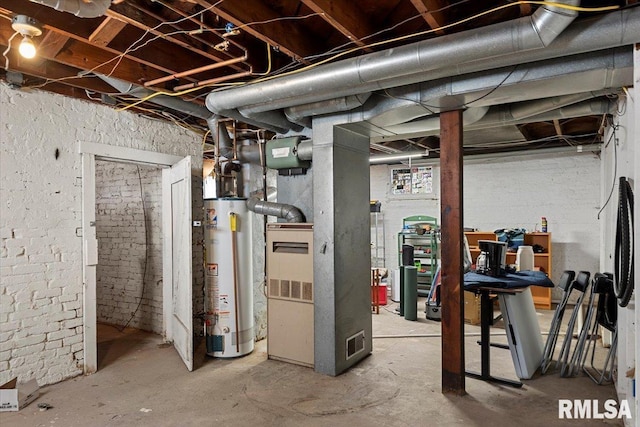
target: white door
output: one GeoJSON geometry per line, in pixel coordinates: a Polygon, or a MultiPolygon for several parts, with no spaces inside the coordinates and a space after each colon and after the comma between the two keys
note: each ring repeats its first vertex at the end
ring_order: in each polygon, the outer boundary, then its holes
{"type": "Polygon", "coordinates": [[[192,232],[191,161],[190,157],[186,157],[168,169],[163,170],[163,250],[164,262],[163,277],[164,287],[163,291],[165,327],[165,333],[167,341],[173,341],[175,348],[182,358],[189,371],[193,370],[192,264],[192,232]]]}

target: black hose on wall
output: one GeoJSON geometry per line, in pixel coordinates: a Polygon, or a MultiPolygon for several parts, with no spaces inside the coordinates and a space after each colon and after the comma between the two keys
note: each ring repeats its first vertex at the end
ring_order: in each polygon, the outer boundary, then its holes
{"type": "Polygon", "coordinates": [[[614,287],[619,306],[626,307],[630,300],[634,286],[634,240],[633,211],[634,207],[633,192],[630,184],[626,177],[620,177],[619,182],[619,201],[617,218],[615,248],[615,274],[614,287]]]}

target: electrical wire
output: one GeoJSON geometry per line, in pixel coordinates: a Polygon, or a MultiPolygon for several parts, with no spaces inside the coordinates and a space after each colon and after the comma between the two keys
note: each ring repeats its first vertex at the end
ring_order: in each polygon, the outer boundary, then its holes
{"type": "Polygon", "coordinates": [[[9,72],[9,57],[7,56],[11,49],[11,43],[14,38],[19,34],[19,31],[15,31],[9,39],[8,38],[7,46],[6,50],[3,52],[3,56],[4,56],[6,61],[5,64],[5,70],[9,72]]]}
{"type": "MultiPolygon", "coordinates": [[[[503,86],[506,82],[513,74],[516,70],[519,64],[516,64],[506,76],[494,87],[486,93],[471,101],[452,107],[448,107],[451,109],[459,109],[469,107],[471,104],[481,100],[487,97],[493,93],[498,89],[503,86]]],[[[384,94],[390,98],[395,99],[409,101],[421,106],[426,109],[432,114],[436,114],[435,110],[439,110],[441,106],[427,104],[425,102],[408,98],[405,98],[392,95],[387,89],[383,89],[384,94]]]]}
{"type": "Polygon", "coordinates": [[[202,140],[202,144],[203,150],[206,142],[207,137],[211,132],[209,128],[205,133],[202,140]]]}
{"type": "Polygon", "coordinates": [[[140,166],[136,165],[139,181],[140,197],[142,204],[144,225],[145,243],[144,266],[143,270],[142,283],[142,289],[140,298],[136,307],[134,311],[129,319],[121,329],[119,329],[120,332],[124,331],[126,328],[135,317],[141,305],[143,299],[146,286],[146,279],[148,263],[148,236],[147,217],[147,213],[143,191],[143,186],[141,177],[140,166]]]}
{"type": "MultiPolygon", "coordinates": [[[[366,40],[377,36],[386,32],[391,31],[398,27],[416,19],[422,18],[422,14],[418,14],[413,16],[384,29],[355,40],[351,40],[324,53],[315,55],[311,55],[303,58],[303,60],[310,60],[319,58],[333,53],[340,52],[346,47],[358,41],[362,42],[366,40]]],[[[429,14],[438,13],[453,7],[469,2],[471,0],[462,0],[437,9],[429,10],[429,14]]],[[[294,62],[293,64],[298,64],[294,62]]]]}
{"type": "Polygon", "coordinates": [[[613,180],[609,194],[604,204],[598,212],[597,217],[598,221],[600,219],[600,215],[606,207],[611,199],[612,195],[614,191],[617,178],[617,150],[618,140],[616,135],[616,131],[619,125],[615,124],[612,128],[612,132],[604,148],[606,149],[613,139],[614,143],[613,145],[614,151],[614,167],[613,180]]]}
{"type": "MultiPolygon", "coordinates": [[[[320,61],[295,70],[277,75],[271,75],[245,82],[240,82],[239,85],[253,84],[274,79],[274,78],[297,74],[317,67],[335,60],[346,55],[365,49],[376,47],[405,40],[411,38],[425,35],[450,28],[470,21],[489,14],[494,13],[515,5],[529,4],[553,6],[563,9],[586,12],[596,12],[614,10],[619,9],[619,6],[610,6],[594,8],[587,8],[552,2],[523,0],[499,6],[452,23],[436,28],[373,43],[367,45],[355,47],[342,52],[320,61]]],[[[210,86],[208,85],[203,85],[173,93],[162,91],[155,92],[140,100],[135,103],[120,109],[117,111],[123,111],[149,99],[159,95],[178,96],[210,86]]],[[[228,86],[225,82],[224,86],[228,86]]]]}
{"type": "MultiPolygon", "coordinates": [[[[366,49],[406,40],[410,38],[417,37],[448,29],[495,12],[517,5],[530,4],[552,6],[573,11],[588,12],[597,12],[615,10],[619,9],[619,6],[611,6],[592,8],[588,8],[563,4],[553,2],[524,0],[502,5],[443,26],[415,33],[356,47],[339,53],[319,62],[279,75],[280,77],[299,73],[329,62],[351,53],[366,49]]],[[[255,80],[247,83],[256,83],[276,78],[274,76],[255,80]]]]}

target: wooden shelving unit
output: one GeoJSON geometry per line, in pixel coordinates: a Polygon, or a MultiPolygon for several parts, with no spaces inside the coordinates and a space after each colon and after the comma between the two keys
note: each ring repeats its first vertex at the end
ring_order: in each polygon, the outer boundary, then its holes
{"type": "MultiPolygon", "coordinates": [[[[524,237],[524,245],[532,246],[539,245],[544,248],[544,252],[540,253],[534,253],[534,267],[545,273],[550,277],[552,274],[552,254],[551,233],[534,232],[536,233],[526,233],[524,237]]],[[[497,240],[495,233],[478,231],[479,232],[465,232],[474,264],[480,252],[478,245],[478,240],[497,240]]],[[[547,288],[535,286],[531,286],[531,291],[536,308],[551,309],[551,288],[547,288]]],[[[516,252],[507,252],[506,261],[507,265],[516,263],[516,252]]]]}

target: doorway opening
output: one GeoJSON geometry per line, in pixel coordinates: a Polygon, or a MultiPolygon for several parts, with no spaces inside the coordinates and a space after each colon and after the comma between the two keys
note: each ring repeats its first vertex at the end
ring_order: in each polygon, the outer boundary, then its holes
{"type": "Polygon", "coordinates": [[[193,306],[191,158],[100,144],[79,142],[79,151],[82,155],[82,217],[84,294],[83,299],[83,342],[85,375],[98,370],[98,319],[121,327],[133,324],[161,334],[164,342],[172,343],[189,370],[193,370],[193,306]],[[98,268],[101,274],[100,299],[101,308],[98,304],[98,268]],[[97,231],[99,216],[102,223],[100,235],[97,231]],[[102,248],[103,254],[99,254],[101,240],[106,240],[102,248]],[[116,227],[117,223],[125,219],[123,228],[116,227]],[[96,204],[99,193],[101,204],[96,204]],[[114,187],[123,187],[118,193],[114,187]],[[151,210],[160,211],[158,216],[151,210]],[[141,248],[144,255],[137,254],[141,248]],[[118,265],[111,265],[117,259],[118,265]]]}
{"type": "Polygon", "coordinates": [[[138,350],[141,346],[155,341],[162,342],[163,327],[162,244],[162,186],[161,167],[101,160],[97,160],[95,169],[96,205],[96,233],[98,241],[98,264],[96,268],[96,305],[98,368],[103,368],[121,355],[138,350]],[[141,331],[154,334],[158,337],[144,337],[141,331]]]}

